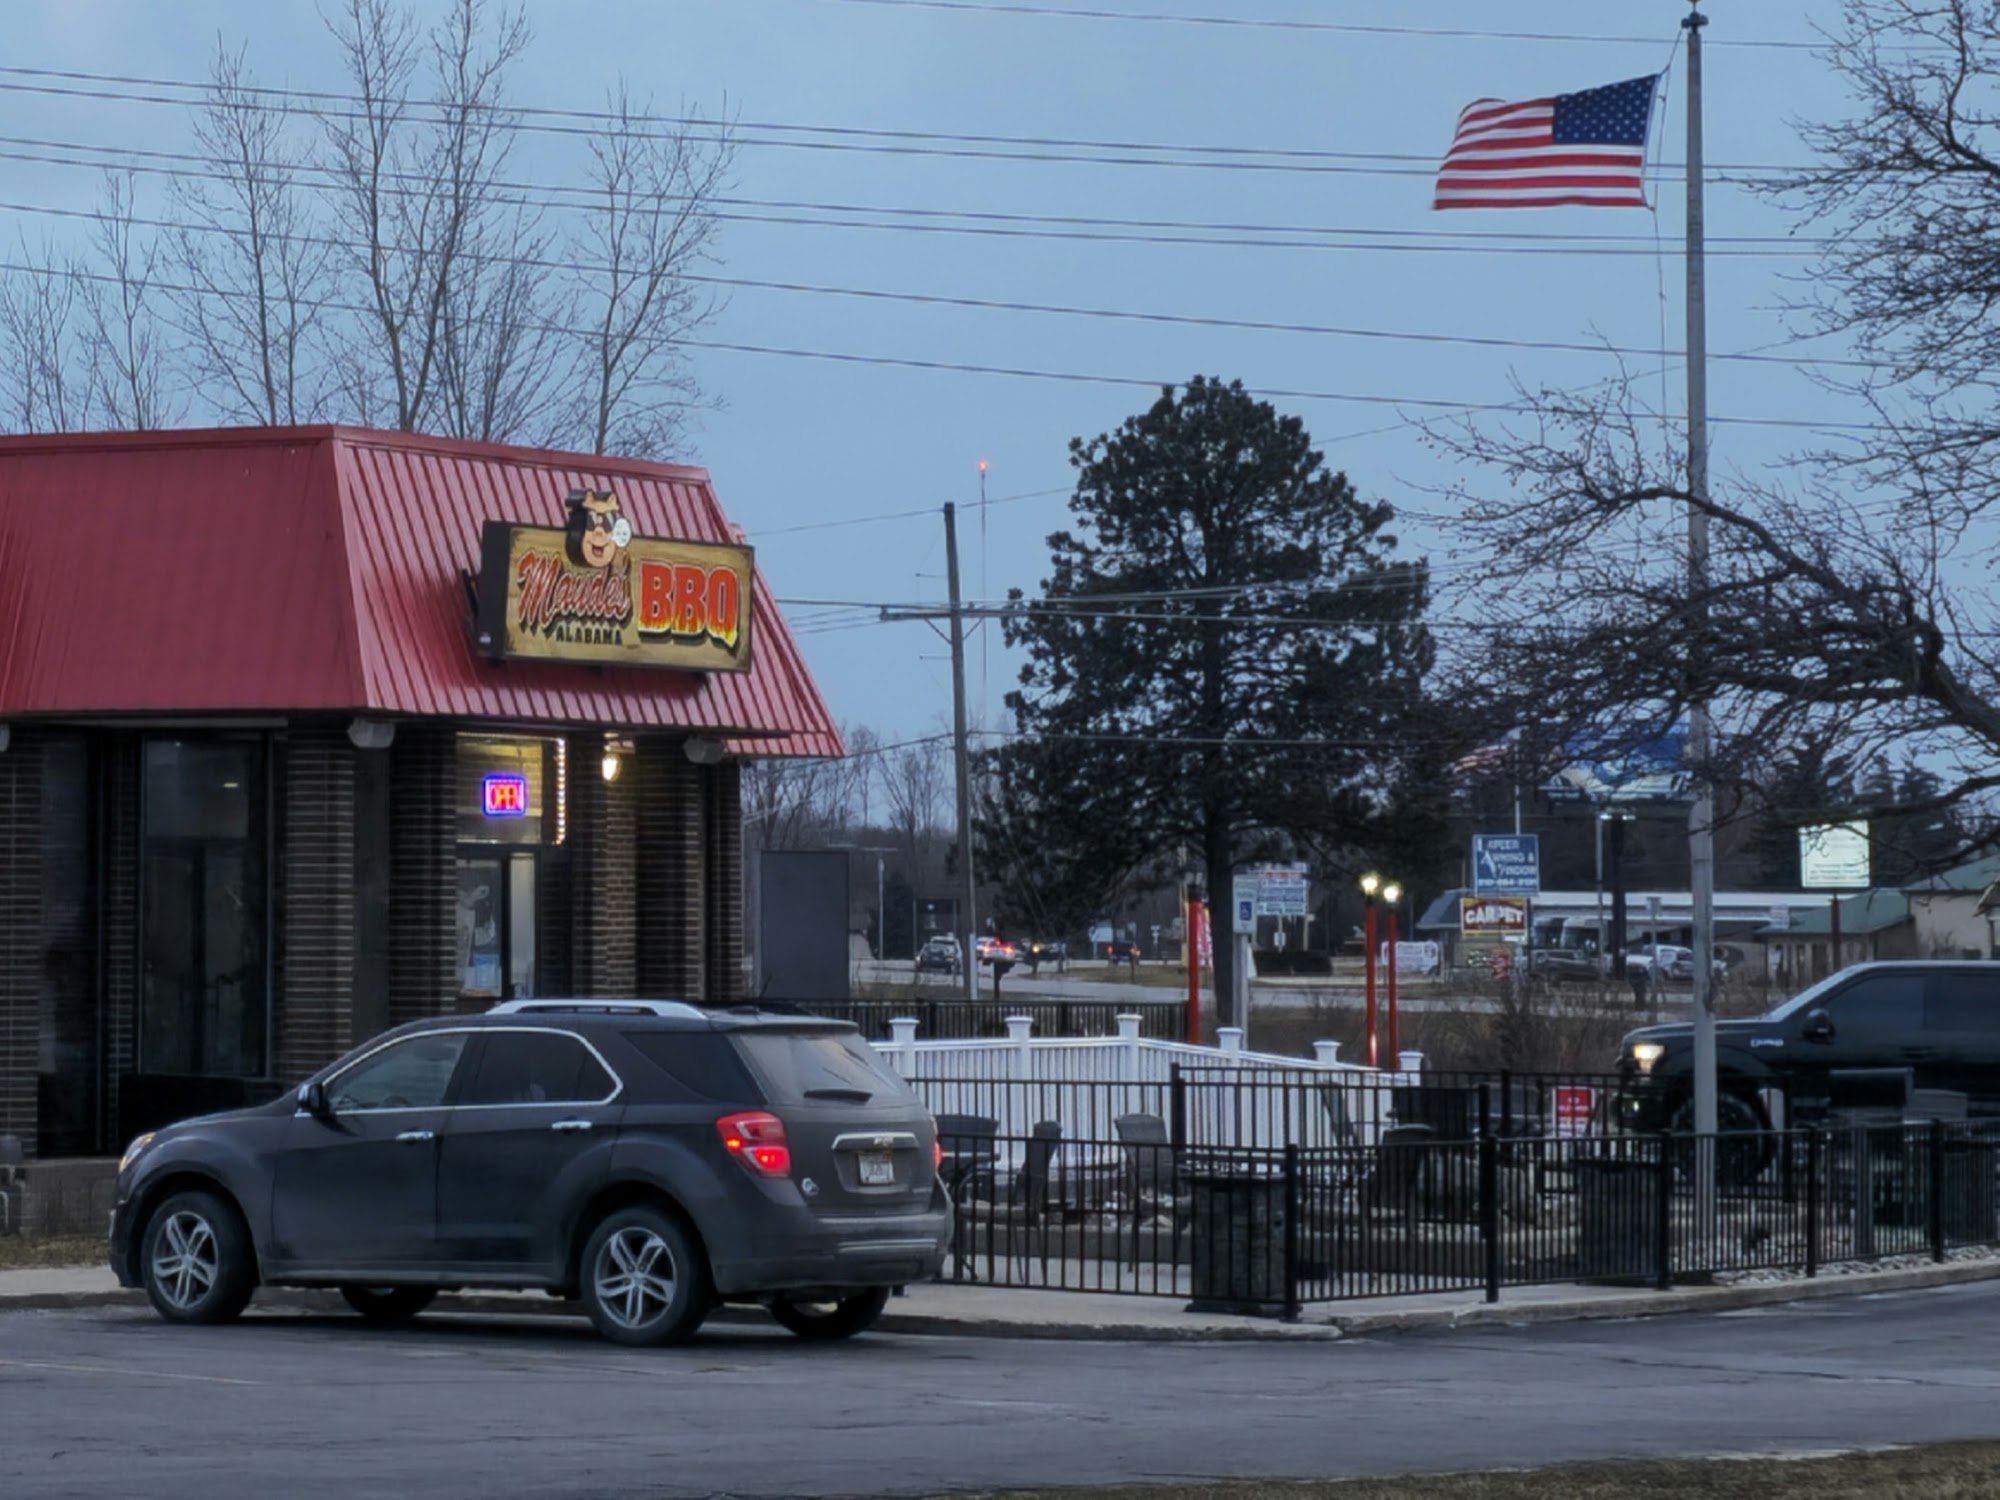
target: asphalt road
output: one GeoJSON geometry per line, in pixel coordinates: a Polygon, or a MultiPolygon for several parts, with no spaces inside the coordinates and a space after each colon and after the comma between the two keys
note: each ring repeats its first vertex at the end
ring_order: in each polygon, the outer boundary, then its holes
{"type": "Polygon", "coordinates": [[[685,1350],[640,1353],[606,1345],[570,1320],[430,1318],[407,1330],[377,1333],[350,1319],[269,1313],[223,1329],[176,1329],[129,1308],[0,1313],[0,1496],[202,1497],[265,1494],[304,1497],[847,1495],[1248,1476],[1331,1476],[1510,1466],[1607,1457],[1815,1451],[2000,1434],[2000,1282],[1911,1293],[1825,1300],[1746,1313],[1620,1323],[1576,1323],[1323,1343],[1141,1344],[867,1336],[843,1346],[812,1347],[760,1326],[714,1325],[685,1350]]]}

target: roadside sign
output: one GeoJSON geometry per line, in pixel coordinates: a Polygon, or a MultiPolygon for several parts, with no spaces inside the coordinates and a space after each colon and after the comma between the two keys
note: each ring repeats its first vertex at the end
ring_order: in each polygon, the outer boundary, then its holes
{"type": "Polygon", "coordinates": [[[1595,1113],[1596,1089],[1589,1086],[1557,1086],[1554,1091],[1555,1132],[1559,1136],[1581,1136],[1589,1133],[1595,1113]]]}
{"type": "Polygon", "coordinates": [[[1283,917],[1307,915],[1308,867],[1301,863],[1261,865],[1254,867],[1251,874],[1256,886],[1254,915],[1283,917]]]}
{"type": "Polygon", "coordinates": [[[1539,834],[1474,834],[1473,839],[1473,890],[1476,895],[1529,896],[1539,894],[1541,888],[1539,846],[1539,834]]]}
{"type": "Polygon", "coordinates": [[[1511,977],[1513,966],[1512,950],[1504,944],[1492,951],[1489,963],[1491,973],[1496,979],[1505,980],[1511,977]]]}
{"type": "Polygon", "coordinates": [[[1467,936],[1525,936],[1529,925],[1529,900],[1523,897],[1460,896],[1460,931],[1467,936]]]}
{"type": "Polygon", "coordinates": [[[1255,875],[1234,875],[1233,880],[1233,932],[1238,935],[1254,935],[1258,887],[1259,883],[1255,875]]]}
{"type": "Polygon", "coordinates": [[[1808,889],[1841,888],[1866,888],[1870,883],[1869,829],[1866,820],[1800,828],[1801,885],[1808,889]]]}

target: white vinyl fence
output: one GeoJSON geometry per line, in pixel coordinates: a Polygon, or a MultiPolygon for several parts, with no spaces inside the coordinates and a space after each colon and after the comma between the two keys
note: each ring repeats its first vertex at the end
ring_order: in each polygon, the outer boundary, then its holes
{"type": "MultiPolygon", "coordinates": [[[[1030,1017],[1009,1016],[1006,1039],[920,1041],[914,1018],[893,1019],[891,1040],[873,1044],[936,1113],[994,1117],[1001,1138],[1025,1138],[1037,1122],[1056,1120],[1068,1139],[1111,1142],[1117,1115],[1148,1114],[1169,1118],[1173,1065],[1184,1069],[1187,1146],[1312,1147],[1372,1145],[1378,1121],[1388,1118],[1388,1090],[1412,1076],[1336,1061],[1337,1043],[1321,1042],[1315,1060],[1245,1051],[1237,1028],[1222,1028],[1220,1048],[1139,1037],[1139,1016],[1120,1015],[1118,1036],[1107,1038],[1035,1038],[1030,1017]]],[[[1404,1060],[1421,1065],[1416,1053],[1404,1060]]]]}

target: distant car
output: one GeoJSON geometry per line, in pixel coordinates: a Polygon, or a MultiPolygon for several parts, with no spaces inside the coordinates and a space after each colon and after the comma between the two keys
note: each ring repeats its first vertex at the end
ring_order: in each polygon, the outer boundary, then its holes
{"type": "Polygon", "coordinates": [[[958,943],[951,937],[937,936],[927,940],[917,954],[915,965],[917,974],[936,973],[955,974],[961,971],[962,958],[958,943]]]}
{"type": "Polygon", "coordinates": [[[991,936],[981,936],[974,942],[978,963],[990,965],[996,962],[1012,965],[1020,960],[1021,955],[1019,945],[1010,940],[991,936]]]}
{"type": "Polygon", "coordinates": [[[1031,941],[1024,947],[1023,960],[1033,972],[1044,964],[1054,964],[1060,969],[1067,966],[1067,944],[1061,941],[1031,941]]]}
{"type": "Polygon", "coordinates": [[[1116,965],[1122,963],[1137,968],[1141,957],[1139,946],[1135,941],[1119,940],[1105,944],[1106,956],[1111,964],[1116,965]]]}
{"type": "MultiPolygon", "coordinates": [[[[1635,969],[1642,969],[1651,981],[1692,982],[1694,963],[1693,949],[1668,943],[1641,946],[1627,955],[1626,965],[1628,976],[1635,969]]],[[[1726,976],[1728,965],[1720,956],[1712,959],[1712,973],[1718,981],[1726,976]]]]}
{"type": "Polygon", "coordinates": [[[1555,982],[1593,982],[1601,976],[1596,954],[1582,949],[1554,947],[1532,949],[1530,960],[1530,971],[1533,976],[1555,982]]]}

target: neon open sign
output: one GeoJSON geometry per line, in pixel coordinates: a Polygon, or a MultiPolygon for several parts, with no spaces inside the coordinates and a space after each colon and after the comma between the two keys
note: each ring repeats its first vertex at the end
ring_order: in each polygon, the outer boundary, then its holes
{"type": "Polygon", "coordinates": [[[523,774],[494,772],[484,775],[482,786],[484,815],[490,818],[506,818],[525,817],[529,811],[528,780],[523,774]]]}

